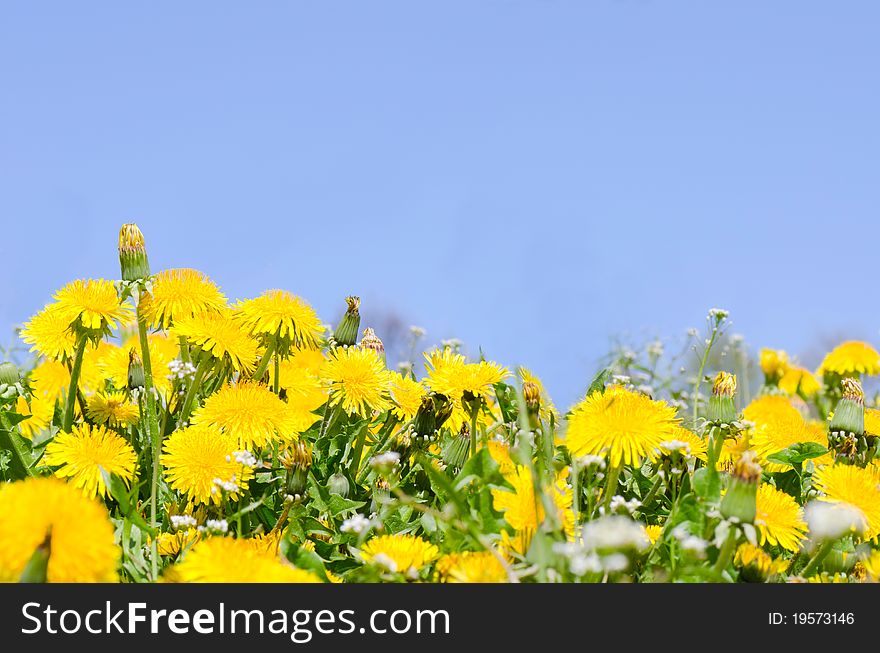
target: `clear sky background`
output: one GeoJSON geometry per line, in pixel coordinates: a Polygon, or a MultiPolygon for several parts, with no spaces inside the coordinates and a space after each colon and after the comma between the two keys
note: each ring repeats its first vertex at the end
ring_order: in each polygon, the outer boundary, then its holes
{"type": "Polygon", "coordinates": [[[725,307],[751,346],[783,346],[797,354],[830,337],[855,336],[878,341],[880,97],[880,4],[874,1],[478,0],[449,1],[211,2],[4,2],[0,12],[0,327],[8,335],[73,277],[118,276],[115,247],[119,223],[135,220],[146,233],[153,268],[194,266],[210,274],[232,299],[280,286],[307,297],[326,321],[337,321],[345,294],[361,294],[366,319],[390,313],[427,328],[432,341],[455,336],[509,365],[526,364],[545,379],[560,406],[582,393],[613,336],[674,336],[702,323],[708,307],[725,307]]]}

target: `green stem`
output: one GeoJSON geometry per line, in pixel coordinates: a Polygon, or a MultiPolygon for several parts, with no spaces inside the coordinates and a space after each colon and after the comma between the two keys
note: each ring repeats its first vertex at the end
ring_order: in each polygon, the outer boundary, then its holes
{"type": "Polygon", "coordinates": [[[572,491],[572,509],[575,526],[578,522],[580,509],[580,495],[579,478],[580,470],[576,461],[573,459],[571,463],[572,491]]]}
{"type": "MultiPolygon", "coordinates": [[[[141,355],[144,371],[144,386],[146,413],[146,429],[151,447],[152,457],[152,466],[150,498],[150,524],[153,529],[158,529],[157,514],[157,504],[158,484],[160,473],[161,441],[158,422],[149,345],[147,334],[147,322],[141,311],[143,295],[138,300],[138,330],[141,349],[141,355]]],[[[152,576],[154,580],[158,578],[158,554],[156,538],[151,539],[151,566],[152,576]]]]}
{"type": "Polygon", "coordinates": [[[179,346],[180,351],[181,361],[186,362],[191,362],[191,360],[188,343],[184,336],[178,336],[179,346]]]}
{"type": "Polygon", "coordinates": [[[81,372],[84,353],[87,342],[87,335],[80,335],[76,346],[75,355],[71,371],[70,384],[66,399],[66,406],[62,424],[62,431],[67,432],[71,430],[74,418],[75,407],[77,396],[78,383],[81,372]]]}
{"type": "Polygon", "coordinates": [[[731,527],[714,566],[714,572],[718,575],[720,575],[726,567],[729,562],[735,547],[737,539],[737,535],[735,527],[731,527]]]}
{"type": "Polygon", "coordinates": [[[477,435],[476,431],[477,425],[477,419],[479,408],[480,407],[476,406],[471,410],[470,423],[470,447],[469,456],[473,456],[476,455],[477,447],[477,435]]]}
{"type": "Polygon", "coordinates": [[[356,477],[358,474],[361,457],[365,442],[369,424],[369,420],[365,420],[358,432],[356,439],[352,462],[350,469],[352,475],[356,477]]]}
{"type": "Polygon", "coordinates": [[[274,365],[273,391],[277,396],[280,391],[280,358],[277,354],[273,357],[274,365]]]}
{"type": "Polygon", "coordinates": [[[693,396],[693,425],[696,426],[698,415],[699,393],[702,383],[704,370],[708,360],[708,355],[717,336],[718,332],[718,326],[714,327],[709,341],[702,357],[695,384],[693,396]]]}
{"type": "Polygon", "coordinates": [[[830,552],[832,550],[834,542],[832,539],[822,544],[814,556],[810,560],[802,573],[802,577],[807,578],[814,573],[824,559],[830,552]]]}
{"type": "Polygon", "coordinates": [[[266,371],[274,353],[276,352],[277,344],[276,338],[272,337],[269,344],[260,361],[251,379],[259,381],[262,378],[266,371]]]}
{"type": "Polygon", "coordinates": [[[641,505],[642,509],[647,508],[651,504],[655,497],[662,483],[662,478],[658,475],[655,481],[650,489],[648,493],[644,498],[641,505]]]}
{"type": "Polygon", "coordinates": [[[621,470],[622,465],[617,465],[610,468],[606,483],[605,492],[603,498],[603,505],[605,513],[607,516],[610,506],[610,502],[616,491],[621,470]]]}
{"type": "Polygon", "coordinates": [[[198,390],[205,375],[212,366],[214,360],[212,356],[203,354],[192,380],[190,383],[185,396],[177,422],[178,426],[184,424],[189,416],[198,390]]]}

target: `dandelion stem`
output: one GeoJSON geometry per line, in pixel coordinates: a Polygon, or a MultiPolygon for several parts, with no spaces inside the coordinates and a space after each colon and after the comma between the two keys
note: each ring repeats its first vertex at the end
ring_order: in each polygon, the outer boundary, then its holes
{"type": "Polygon", "coordinates": [[[252,377],[255,380],[259,381],[265,373],[271,360],[277,349],[277,342],[275,337],[272,337],[269,344],[260,361],[252,377]]]}
{"type": "Polygon", "coordinates": [[[833,548],[834,540],[830,540],[823,543],[814,556],[810,560],[804,569],[801,575],[806,578],[813,574],[825,558],[833,548]]]}
{"type": "Polygon", "coordinates": [[[621,470],[622,465],[618,464],[611,467],[608,474],[603,501],[603,505],[606,515],[610,507],[610,502],[616,491],[621,470]]]}
{"type": "Polygon", "coordinates": [[[642,501],[642,509],[647,508],[653,501],[656,496],[659,489],[662,483],[663,479],[658,475],[648,493],[642,501]]]}
{"type": "Polygon", "coordinates": [[[365,442],[369,424],[369,420],[365,419],[356,436],[355,447],[353,453],[352,463],[350,469],[351,473],[355,476],[357,476],[359,469],[360,461],[365,442]]]}
{"type": "Polygon", "coordinates": [[[80,335],[76,347],[70,379],[70,384],[66,399],[66,406],[62,426],[62,431],[67,432],[71,430],[74,418],[75,406],[77,398],[78,381],[80,377],[85,348],[87,343],[87,335],[80,335]]]}
{"type": "Polygon", "coordinates": [[[699,398],[699,393],[703,379],[703,375],[708,359],[709,353],[714,343],[719,331],[717,324],[713,329],[710,339],[703,353],[698,371],[693,394],[693,424],[696,426],[698,416],[699,398]]]}
{"type": "Polygon", "coordinates": [[[277,354],[273,357],[274,365],[273,392],[277,395],[280,391],[280,358],[277,354]]]}
{"type": "Polygon", "coordinates": [[[181,361],[186,362],[191,362],[188,343],[184,336],[178,336],[179,346],[180,351],[181,361]]]}
{"type": "Polygon", "coordinates": [[[476,432],[477,422],[477,418],[479,407],[475,406],[471,409],[470,424],[470,450],[469,455],[472,456],[476,455],[477,445],[477,437],[476,432]]]}
{"type": "Polygon", "coordinates": [[[213,366],[213,358],[208,355],[204,355],[201,359],[191,382],[190,383],[185,396],[177,422],[179,426],[186,422],[192,409],[193,404],[200,385],[206,373],[213,366]]]}
{"type": "Polygon", "coordinates": [[[735,527],[731,527],[723,544],[718,557],[714,566],[714,572],[718,575],[720,575],[726,567],[729,562],[735,547],[737,539],[737,535],[735,527]]]}
{"type": "MultiPolygon", "coordinates": [[[[141,355],[144,371],[144,387],[146,411],[146,429],[151,448],[152,457],[152,471],[150,497],[150,524],[153,529],[157,529],[157,503],[158,483],[160,472],[161,441],[156,410],[156,398],[154,390],[149,343],[147,335],[147,322],[142,312],[142,305],[143,293],[138,300],[137,314],[138,330],[141,349],[141,355]]],[[[153,580],[158,577],[158,554],[156,537],[151,540],[151,568],[153,580]]]]}

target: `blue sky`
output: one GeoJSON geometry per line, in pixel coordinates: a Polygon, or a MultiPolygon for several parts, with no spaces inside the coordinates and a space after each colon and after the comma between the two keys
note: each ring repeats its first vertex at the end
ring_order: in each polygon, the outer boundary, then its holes
{"type": "Polygon", "coordinates": [[[0,326],[8,335],[70,278],[118,275],[114,243],[120,222],[135,220],[146,232],[153,268],[194,266],[210,274],[233,299],[280,286],[307,297],[327,322],[337,320],[345,294],[361,294],[367,318],[391,312],[428,329],[431,340],[455,336],[510,365],[525,364],[544,377],[559,404],[568,405],[584,389],[614,334],[674,336],[701,324],[708,307],[725,306],[749,343],[805,351],[824,339],[851,335],[878,341],[877,274],[880,135],[878,4],[874,2],[699,2],[635,0],[376,2],[5,3],[0,13],[0,261],[0,326]]]}

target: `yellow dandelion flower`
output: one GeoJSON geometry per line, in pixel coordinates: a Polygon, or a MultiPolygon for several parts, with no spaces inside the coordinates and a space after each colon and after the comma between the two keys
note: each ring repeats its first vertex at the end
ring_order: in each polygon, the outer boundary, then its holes
{"type": "Polygon", "coordinates": [[[181,551],[185,551],[200,539],[200,533],[195,529],[191,529],[184,531],[179,531],[172,533],[161,533],[157,539],[157,550],[159,555],[168,557],[177,556],[181,551]]]}
{"type": "MultiPolygon", "coordinates": [[[[215,484],[216,479],[237,484],[240,490],[254,474],[252,469],[237,462],[234,456],[235,451],[239,450],[239,444],[236,437],[202,425],[194,425],[174,432],[165,440],[163,460],[166,478],[172,488],[188,496],[192,501],[205,504],[212,502],[219,505],[222,500],[222,494],[215,484]]],[[[227,492],[227,496],[234,500],[238,498],[240,491],[227,492]]]]}
{"type": "Polygon", "coordinates": [[[278,555],[255,548],[249,541],[225,537],[212,537],[198,541],[184,556],[182,561],[171,567],[165,573],[165,580],[171,582],[194,583],[318,583],[322,581],[311,572],[296,568],[281,559],[278,555]]]}
{"type": "Polygon", "coordinates": [[[62,308],[60,304],[54,303],[48,305],[28,321],[23,327],[20,334],[23,341],[31,346],[29,351],[38,353],[50,359],[61,359],[73,357],[76,344],[76,334],[70,327],[69,312],[62,308]]]}
{"type": "Polygon", "coordinates": [[[291,429],[290,433],[283,435],[282,440],[287,443],[297,438],[315,424],[321,417],[318,411],[328,401],[328,388],[317,377],[310,374],[303,374],[296,385],[290,384],[287,389],[287,404],[291,422],[291,429]]]}
{"type": "Polygon", "coordinates": [[[299,347],[317,348],[323,333],[323,327],[315,311],[305,300],[286,291],[277,289],[268,291],[253,299],[238,302],[236,306],[236,318],[251,335],[277,336],[299,347]]]}
{"type": "Polygon", "coordinates": [[[492,552],[488,551],[474,552],[466,551],[466,552],[447,554],[443,556],[437,561],[436,570],[440,581],[448,583],[503,583],[508,581],[507,573],[504,566],[492,552]]]}
{"type": "Polygon", "coordinates": [[[355,414],[365,417],[370,415],[372,411],[384,411],[392,407],[389,396],[391,376],[380,357],[374,350],[356,347],[336,348],[330,355],[322,371],[324,378],[329,382],[331,402],[335,405],[340,405],[350,416],[355,414]]]}
{"type": "Polygon", "coordinates": [[[645,527],[645,531],[652,545],[656,543],[660,538],[663,532],[663,525],[649,525],[645,527]]]}
{"type": "Polygon", "coordinates": [[[776,395],[765,395],[757,398],[743,409],[743,418],[759,427],[770,422],[775,422],[802,417],[800,412],[792,405],[791,400],[787,397],[776,395]]]}
{"type": "Polygon", "coordinates": [[[624,464],[637,466],[645,456],[650,455],[662,442],[674,439],[678,422],[675,409],[662,401],[655,401],[644,395],[613,385],[603,393],[595,392],[575,406],[568,419],[568,427],[565,440],[569,450],[574,456],[609,454],[611,465],[615,467],[624,464]]]}
{"type": "Polygon", "coordinates": [[[866,579],[871,582],[876,583],[880,582],[880,551],[874,550],[866,557],[861,560],[863,567],[865,571],[866,579]]]}
{"type": "Polygon", "coordinates": [[[864,417],[864,425],[865,433],[871,435],[880,436],[880,410],[866,407],[864,417]]]}
{"type": "MultiPolygon", "coordinates": [[[[297,384],[298,380],[305,376],[319,376],[322,368],[327,359],[321,349],[294,349],[288,357],[282,359],[279,364],[279,388],[288,389],[297,384]]],[[[268,365],[269,386],[274,386],[274,365],[268,365]]]]}
{"type": "Polygon", "coordinates": [[[825,495],[825,501],[846,503],[861,511],[865,518],[867,525],[864,539],[873,539],[880,534],[880,478],[880,470],[876,467],[862,468],[850,465],[837,464],[825,466],[813,476],[813,487],[825,495]]]}
{"type": "MultiPolygon", "coordinates": [[[[517,539],[511,543],[515,551],[522,554],[527,550],[535,530],[544,521],[545,513],[543,502],[536,494],[531,472],[527,467],[517,466],[512,474],[505,477],[514,489],[498,488],[492,489],[493,505],[496,510],[503,513],[506,521],[517,533],[517,539]]],[[[574,532],[574,516],[572,510],[573,498],[571,488],[566,485],[560,476],[551,490],[551,495],[559,518],[567,535],[571,537],[574,532]]]]}
{"type": "Polygon", "coordinates": [[[191,317],[181,317],[176,319],[172,333],[177,336],[182,336],[192,345],[220,360],[228,360],[236,371],[249,373],[255,368],[258,355],[258,343],[233,319],[228,311],[210,312],[191,317]]]}
{"type": "Polygon", "coordinates": [[[391,394],[394,401],[394,405],[392,409],[393,414],[401,421],[405,422],[411,419],[416,415],[426,391],[425,387],[419,382],[408,376],[404,376],[396,372],[391,372],[391,394]]]}
{"type": "Polygon", "coordinates": [[[49,556],[46,579],[50,582],[113,582],[117,580],[116,568],[120,558],[120,550],[114,541],[114,527],[104,506],[97,501],[88,498],[72,486],[55,478],[30,478],[22,481],[0,485],[0,582],[16,582],[36,549],[49,538],[49,556]]]}
{"type": "Polygon", "coordinates": [[[151,295],[143,302],[142,311],[145,318],[153,327],[170,328],[181,317],[192,318],[206,312],[222,310],[227,304],[227,300],[213,281],[200,271],[188,268],[166,269],[154,276],[151,295]]]}
{"type": "Polygon", "coordinates": [[[821,385],[814,375],[810,371],[805,368],[795,366],[788,369],[779,381],[779,388],[790,395],[801,394],[805,396],[811,396],[817,393],[821,389],[821,385]]]}
{"type": "Polygon", "coordinates": [[[70,373],[68,369],[63,363],[53,360],[48,360],[40,363],[32,371],[30,375],[31,386],[35,397],[42,397],[53,402],[64,397],[70,384],[70,373]]]}
{"type": "Polygon", "coordinates": [[[493,459],[499,466],[499,470],[502,475],[506,477],[510,475],[515,474],[517,466],[511,458],[509,446],[501,442],[494,440],[489,440],[487,446],[490,454],[493,459]]]}
{"type": "Polygon", "coordinates": [[[126,426],[134,424],[139,420],[139,408],[133,403],[121,392],[107,392],[93,395],[88,401],[86,413],[91,420],[98,424],[105,424],[112,427],[126,426]]]}
{"type": "Polygon", "coordinates": [[[767,578],[774,575],[784,573],[787,569],[789,565],[789,561],[782,559],[775,559],[762,549],[749,543],[744,543],[738,547],[735,556],[735,562],[741,567],[752,567],[756,569],[762,577],[767,578]]]}
{"type": "Polygon", "coordinates": [[[254,382],[244,381],[237,384],[228,384],[207,398],[204,403],[193,415],[192,423],[202,425],[221,431],[237,440],[242,449],[260,449],[275,438],[292,438],[295,432],[295,425],[288,405],[265,386],[254,382]]]}
{"type": "Polygon", "coordinates": [[[807,526],[803,518],[803,511],[794,498],[771,485],[763,482],[759,487],[757,492],[755,525],[759,531],[761,544],[777,545],[789,551],[796,552],[806,534],[807,526]]]}
{"type": "MultiPolygon", "coordinates": [[[[679,425],[674,427],[672,436],[666,441],[674,441],[683,442],[688,445],[690,454],[699,459],[705,461],[707,460],[708,440],[701,437],[692,431],[679,425]]],[[[651,459],[656,459],[659,453],[666,451],[662,448],[656,449],[651,453],[651,459]]]]}
{"type": "Polygon", "coordinates": [[[54,298],[58,303],[58,310],[61,316],[68,321],[69,325],[79,326],[90,331],[105,331],[116,328],[117,323],[130,319],[133,310],[128,306],[120,303],[115,286],[112,282],[104,279],[75,280],[56,293],[54,298]]]}
{"type": "Polygon", "coordinates": [[[38,395],[33,395],[30,406],[24,396],[18,396],[16,400],[16,412],[26,417],[23,421],[19,422],[18,425],[21,435],[27,439],[32,440],[34,436],[45,431],[54,416],[55,406],[55,400],[38,395]]]}
{"type": "Polygon", "coordinates": [[[841,344],[826,355],[817,371],[817,375],[834,374],[841,376],[857,376],[863,374],[870,376],[880,373],[880,354],[876,349],[864,342],[856,341],[849,341],[841,344]]]}
{"type": "Polygon", "coordinates": [[[475,397],[488,398],[493,385],[503,380],[509,373],[507,369],[493,362],[483,361],[476,363],[468,363],[463,355],[455,353],[447,347],[440,350],[435,350],[425,354],[427,373],[426,384],[430,389],[446,396],[455,402],[460,402],[465,392],[475,397]]]}
{"type": "Polygon", "coordinates": [[[281,539],[283,534],[281,530],[273,530],[266,534],[260,533],[246,540],[256,551],[265,552],[278,556],[281,539]]]}
{"type": "Polygon", "coordinates": [[[788,354],[782,350],[776,350],[768,348],[762,348],[759,354],[760,366],[764,374],[770,379],[777,380],[785,374],[788,369],[789,363],[788,354]]]}
{"type": "MultiPolygon", "coordinates": [[[[769,462],[767,457],[798,443],[812,442],[827,448],[827,434],[825,426],[821,423],[806,421],[798,414],[792,417],[786,417],[769,421],[756,428],[750,435],[751,448],[757,453],[760,464],[767,472],[781,472],[790,469],[788,465],[769,462]]],[[[812,460],[815,465],[828,464],[834,461],[830,453],[812,460]]]]}
{"type": "MultiPolygon", "coordinates": [[[[161,395],[167,396],[172,387],[172,382],[169,376],[169,363],[178,357],[179,347],[177,342],[163,334],[157,333],[148,335],[148,343],[151,359],[154,386],[161,395]]],[[[121,347],[116,347],[106,350],[97,362],[97,367],[105,379],[109,379],[115,388],[120,390],[126,388],[128,384],[128,377],[129,355],[131,351],[141,355],[140,339],[135,335],[124,341],[121,347]]]]}
{"type": "Polygon", "coordinates": [[[807,583],[814,584],[849,584],[849,577],[843,572],[838,572],[833,574],[823,571],[823,572],[810,576],[806,581],[807,583]]]}
{"type": "Polygon", "coordinates": [[[71,483],[89,497],[108,496],[108,490],[103,477],[102,470],[117,475],[128,483],[133,479],[136,455],[130,444],[122,437],[100,425],[94,426],[84,425],[74,425],[71,433],[60,433],[46,446],[43,461],[50,466],[58,466],[54,473],[60,478],[69,478],[71,483]]]}
{"type": "Polygon", "coordinates": [[[361,549],[361,557],[366,562],[374,562],[395,571],[406,573],[413,569],[416,573],[439,557],[439,549],[434,545],[417,536],[409,534],[395,534],[376,536],[367,541],[361,549]]]}
{"type": "Polygon", "coordinates": [[[119,349],[118,346],[106,340],[100,340],[95,347],[90,346],[86,348],[83,356],[81,374],[79,384],[80,389],[87,394],[99,392],[105,389],[107,379],[102,369],[102,362],[106,357],[119,349]]]}

